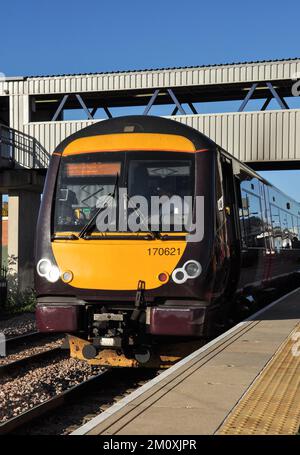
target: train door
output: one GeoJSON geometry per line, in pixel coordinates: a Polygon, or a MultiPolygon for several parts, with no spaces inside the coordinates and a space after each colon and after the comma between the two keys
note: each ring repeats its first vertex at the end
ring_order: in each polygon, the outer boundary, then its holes
{"type": "Polygon", "coordinates": [[[224,208],[225,210],[228,244],[230,253],[230,267],[228,283],[226,295],[228,299],[235,293],[239,279],[240,264],[241,260],[240,251],[240,238],[238,217],[237,196],[236,197],[235,179],[233,169],[233,160],[222,154],[221,154],[221,165],[223,180],[224,208]]]}
{"type": "Polygon", "coordinates": [[[267,203],[264,191],[264,185],[256,175],[249,170],[241,166],[238,176],[239,202],[239,215],[241,247],[241,271],[239,287],[246,294],[252,295],[254,289],[260,286],[266,279],[268,275],[270,266],[269,261],[270,244],[271,240],[268,223],[267,207],[267,203]]]}

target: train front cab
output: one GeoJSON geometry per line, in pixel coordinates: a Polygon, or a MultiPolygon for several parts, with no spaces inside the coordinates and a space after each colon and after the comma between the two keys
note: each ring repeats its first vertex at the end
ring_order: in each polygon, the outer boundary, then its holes
{"type": "MultiPolygon", "coordinates": [[[[224,264],[228,259],[228,250],[226,246],[226,230],[221,219],[216,220],[216,202],[221,196],[216,194],[215,176],[216,170],[216,150],[213,143],[192,129],[200,145],[184,136],[187,128],[182,126],[182,135],[141,133],[86,136],[70,141],[54,154],[49,171],[38,225],[36,285],[38,292],[37,323],[40,331],[69,332],[71,352],[74,357],[89,359],[90,363],[119,366],[136,366],[141,362],[151,365],[153,360],[169,365],[182,356],[174,346],[174,339],[197,340],[203,336],[212,304],[224,290],[226,279],[224,264]],[[95,229],[83,236],[79,235],[84,225],[81,221],[82,201],[83,197],[77,188],[87,188],[86,173],[88,168],[94,185],[107,186],[105,193],[113,192],[116,181],[116,171],[103,176],[103,170],[118,169],[118,187],[130,188],[128,177],[131,165],[137,167],[142,163],[147,170],[148,179],[144,183],[145,187],[162,187],[169,178],[169,187],[188,185],[188,195],[199,196],[203,212],[197,222],[203,224],[203,234],[200,241],[188,242],[186,232],[159,232],[153,235],[147,229],[139,233],[115,232],[103,235],[95,229]],[[63,216],[57,218],[55,203],[59,198],[65,200],[68,189],[77,195],[72,208],[77,211],[75,224],[64,226],[63,216]],[[217,221],[221,227],[216,241],[215,232],[217,221]],[[59,218],[60,229],[54,229],[59,218]],[[166,345],[165,354],[161,350],[162,345],[166,345]],[[100,175],[94,175],[101,168],[100,175]],[[113,151],[107,150],[109,144],[113,151]]],[[[98,188],[93,187],[90,193],[95,194],[98,188]]],[[[91,219],[90,214],[82,220],[91,219]]],[[[218,213],[224,213],[224,206],[218,213]]]]}

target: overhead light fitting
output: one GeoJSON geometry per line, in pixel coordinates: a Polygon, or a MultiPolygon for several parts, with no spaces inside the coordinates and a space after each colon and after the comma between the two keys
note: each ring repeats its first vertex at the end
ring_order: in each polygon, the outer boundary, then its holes
{"type": "Polygon", "coordinates": [[[54,103],[59,101],[59,99],[44,99],[40,100],[36,100],[35,103],[54,103]]]}
{"type": "MultiPolygon", "coordinates": [[[[260,87],[256,87],[255,91],[258,90],[269,90],[267,86],[264,86],[260,87]]],[[[246,87],[241,89],[244,91],[250,91],[252,87],[246,87]]],[[[273,86],[274,89],[278,89],[280,87],[276,86],[273,86]]]]}
{"type": "MultiPolygon", "coordinates": [[[[145,94],[137,94],[133,96],[135,97],[148,97],[153,95],[155,93],[147,93],[145,94]]],[[[165,96],[166,94],[166,92],[160,92],[156,95],[159,96],[165,96]]]]}

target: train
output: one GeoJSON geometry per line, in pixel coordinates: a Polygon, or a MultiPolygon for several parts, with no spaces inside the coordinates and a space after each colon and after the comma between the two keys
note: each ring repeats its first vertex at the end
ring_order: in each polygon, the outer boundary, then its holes
{"type": "Polygon", "coordinates": [[[67,333],[72,357],[85,360],[92,364],[116,367],[169,366],[182,357],[181,348],[214,336],[239,317],[249,314],[257,309],[260,296],[284,285],[289,279],[298,280],[300,259],[300,204],[286,195],[202,133],[174,120],[152,116],[124,116],[97,122],[71,135],[58,145],[52,155],[46,178],[37,226],[35,256],[35,286],[37,297],[36,318],[38,331],[67,333]]]}

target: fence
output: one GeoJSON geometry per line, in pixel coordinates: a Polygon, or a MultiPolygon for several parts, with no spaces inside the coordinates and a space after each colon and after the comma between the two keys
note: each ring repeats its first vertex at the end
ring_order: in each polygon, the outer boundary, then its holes
{"type": "Polygon", "coordinates": [[[35,138],[22,132],[15,130],[4,125],[0,124],[0,151],[1,167],[5,167],[8,168],[17,166],[18,167],[33,169],[47,168],[49,164],[50,155],[35,138]]]}
{"type": "Polygon", "coordinates": [[[7,268],[3,266],[0,269],[0,309],[4,309],[5,306],[7,301],[7,268]]]}

